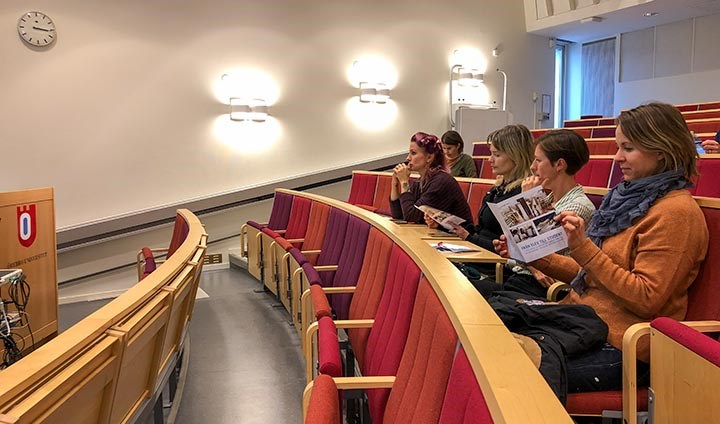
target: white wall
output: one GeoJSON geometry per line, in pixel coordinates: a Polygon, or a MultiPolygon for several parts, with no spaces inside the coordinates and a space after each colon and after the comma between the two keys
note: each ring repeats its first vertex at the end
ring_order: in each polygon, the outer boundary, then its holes
{"type": "MultiPolygon", "coordinates": [[[[55,187],[57,225],[61,229],[166,205],[242,189],[267,182],[391,155],[406,149],[407,138],[417,129],[438,133],[447,129],[447,86],[449,57],[454,49],[468,46],[477,48],[489,57],[489,71],[501,66],[509,75],[508,105],[518,123],[532,124],[531,92],[552,93],[553,52],[542,37],[525,34],[522,3],[468,0],[449,3],[438,0],[399,0],[381,3],[356,0],[284,0],[264,1],[208,0],[201,2],[154,1],[4,0],[0,5],[0,51],[4,54],[0,77],[1,140],[3,165],[0,169],[0,192],[48,185],[55,187]],[[213,122],[227,110],[213,95],[214,86],[222,74],[236,67],[254,67],[268,72],[280,87],[280,98],[270,113],[278,119],[283,132],[277,142],[260,153],[230,148],[214,135],[213,122]],[[344,104],[359,92],[348,84],[345,71],[357,57],[366,54],[382,54],[398,70],[398,84],[391,94],[398,107],[398,117],[389,128],[375,133],[357,128],[345,115],[344,104]],[[57,43],[39,52],[24,45],[14,29],[19,16],[30,9],[48,13],[58,29],[57,43]],[[502,43],[503,55],[494,60],[489,52],[502,43]]],[[[498,74],[488,71],[485,79],[492,100],[502,101],[502,81],[498,74]]]]}

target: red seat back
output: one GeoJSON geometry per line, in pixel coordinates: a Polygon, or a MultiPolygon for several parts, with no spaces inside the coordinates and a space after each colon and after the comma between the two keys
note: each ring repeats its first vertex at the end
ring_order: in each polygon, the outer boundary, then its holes
{"type": "MultiPolygon", "coordinates": [[[[371,319],[375,317],[383,291],[392,249],[394,243],[389,237],[373,226],[368,235],[363,264],[358,280],[355,292],[351,301],[348,315],[349,319],[371,319]]],[[[355,353],[358,364],[363,368],[365,348],[370,329],[364,328],[360,329],[347,329],[348,337],[355,353]]]]}
{"type": "Polygon", "coordinates": [[[464,424],[469,423],[490,424],[494,422],[465,351],[461,346],[455,356],[446,391],[439,422],[441,424],[464,424]]]}
{"type": "MultiPolygon", "coordinates": [[[[297,239],[305,237],[308,224],[309,215],[312,202],[311,200],[303,197],[297,196],[293,200],[286,231],[284,235],[284,239],[297,239]]],[[[292,244],[297,248],[302,249],[302,244],[300,241],[292,244]]]]}
{"type": "Polygon", "coordinates": [[[374,199],[372,203],[376,213],[378,213],[386,215],[390,215],[390,205],[389,201],[391,189],[391,185],[392,177],[389,175],[380,175],[377,182],[377,186],[374,199]]]}
{"type": "Polygon", "coordinates": [[[718,260],[720,260],[720,209],[711,207],[703,206],[702,210],[709,232],[709,240],[707,253],[698,275],[688,291],[688,310],[686,316],[686,320],[720,320],[720,303],[717,299],[717,293],[720,292],[720,267],[718,267],[718,260]]]}
{"type": "Polygon", "coordinates": [[[717,198],[720,197],[720,159],[712,158],[700,158],[697,163],[698,171],[700,175],[696,181],[696,186],[691,191],[692,194],[696,196],[713,197],[717,198]]]}
{"type": "Polygon", "coordinates": [[[486,142],[475,142],[474,141],[473,146],[472,156],[488,156],[490,155],[490,151],[489,144],[486,142]]]}
{"type": "Polygon", "coordinates": [[[327,375],[320,375],[314,380],[306,417],[304,423],[307,424],[317,424],[340,423],[341,421],[339,400],[337,387],[332,378],[327,375]]]}
{"type": "Polygon", "coordinates": [[[292,205],[293,195],[280,192],[275,192],[272,209],[268,223],[268,227],[274,230],[286,230],[292,205]]]}
{"type": "MultiPolygon", "coordinates": [[[[303,250],[320,250],[322,246],[326,231],[328,218],[330,211],[330,206],[321,202],[317,202],[313,201],[311,205],[305,237],[303,244],[303,250]]],[[[309,255],[308,259],[312,264],[316,263],[318,255],[309,255]]]]}
{"type": "MultiPolygon", "coordinates": [[[[384,413],[384,424],[400,423],[433,423],[438,422],[457,344],[457,336],[452,324],[444,308],[427,280],[423,278],[419,285],[412,316],[412,322],[400,365],[384,413]]],[[[376,417],[371,408],[371,416],[376,417]]]]}
{"type": "Polygon", "coordinates": [[[169,245],[167,254],[167,258],[170,258],[175,251],[180,247],[186,238],[189,232],[189,227],[187,222],[178,214],[176,216],[171,240],[169,245]]]}
{"type": "Polygon", "coordinates": [[[578,183],[584,186],[595,187],[607,187],[608,182],[610,175],[613,162],[612,159],[598,158],[591,158],[589,162],[586,164],[576,173],[575,178],[578,183]]]}
{"type": "Polygon", "coordinates": [[[482,204],[483,199],[488,191],[494,186],[491,184],[482,183],[478,182],[471,185],[468,201],[475,224],[477,224],[477,217],[482,204]]]}
{"type": "Polygon", "coordinates": [[[353,172],[351,186],[348,203],[355,205],[372,205],[375,193],[378,178],[376,174],[368,174],[360,172],[353,172]]]}
{"type": "MultiPolygon", "coordinates": [[[[420,270],[411,258],[398,246],[394,245],[391,251],[389,264],[382,297],[368,339],[365,351],[365,358],[362,370],[363,375],[396,375],[397,370],[403,353],[413,311],[413,307],[420,277],[420,270]]],[[[389,393],[389,389],[375,389],[367,391],[368,402],[374,422],[380,422],[389,393]]]]}

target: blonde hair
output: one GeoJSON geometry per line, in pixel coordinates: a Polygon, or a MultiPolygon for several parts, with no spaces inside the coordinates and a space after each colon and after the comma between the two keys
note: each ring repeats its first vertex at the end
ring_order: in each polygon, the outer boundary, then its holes
{"type": "Polygon", "coordinates": [[[624,135],[639,149],[654,153],[658,153],[663,157],[662,166],[657,173],[673,170],[682,170],[688,179],[697,175],[696,161],[698,156],[693,137],[680,111],[672,105],[658,102],[653,102],[622,112],[617,119],[617,123],[624,135]]]}
{"type": "Polygon", "coordinates": [[[499,176],[496,182],[496,186],[505,183],[505,193],[521,185],[523,179],[533,174],[530,169],[534,156],[534,142],[531,132],[523,125],[517,124],[515,125],[508,125],[488,135],[487,143],[496,149],[508,155],[515,165],[510,175],[499,176]]]}

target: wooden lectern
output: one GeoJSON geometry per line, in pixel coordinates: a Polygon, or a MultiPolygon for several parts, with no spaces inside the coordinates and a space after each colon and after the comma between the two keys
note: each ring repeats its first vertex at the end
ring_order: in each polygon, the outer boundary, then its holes
{"type": "MultiPolygon", "coordinates": [[[[58,332],[58,307],[56,239],[54,212],[54,196],[52,187],[24,191],[0,193],[0,268],[22,269],[30,288],[30,294],[26,310],[29,322],[29,328],[12,328],[13,332],[24,339],[24,344],[18,339],[18,345],[26,354],[30,351],[34,340],[35,348],[53,338],[58,332]],[[32,330],[32,340],[28,330],[32,330]]],[[[7,287],[2,287],[2,299],[8,299],[7,287]]]]}

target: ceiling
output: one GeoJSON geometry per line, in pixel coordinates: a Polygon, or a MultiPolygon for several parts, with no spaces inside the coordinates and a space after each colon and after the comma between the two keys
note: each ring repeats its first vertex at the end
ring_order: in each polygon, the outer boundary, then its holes
{"type": "MultiPolygon", "coordinates": [[[[640,4],[607,13],[589,16],[587,18],[596,17],[601,19],[587,19],[577,20],[529,32],[534,34],[577,42],[584,42],[597,40],[613,36],[620,33],[628,32],[692,18],[720,13],[720,0],[655,0],[647,1],[639,0],[640,4]],[[649,17],[643,16],[647,13],[657,13],[649,17]]],[[[562,14],[556,17],[561,18],[562,14]]]]}

